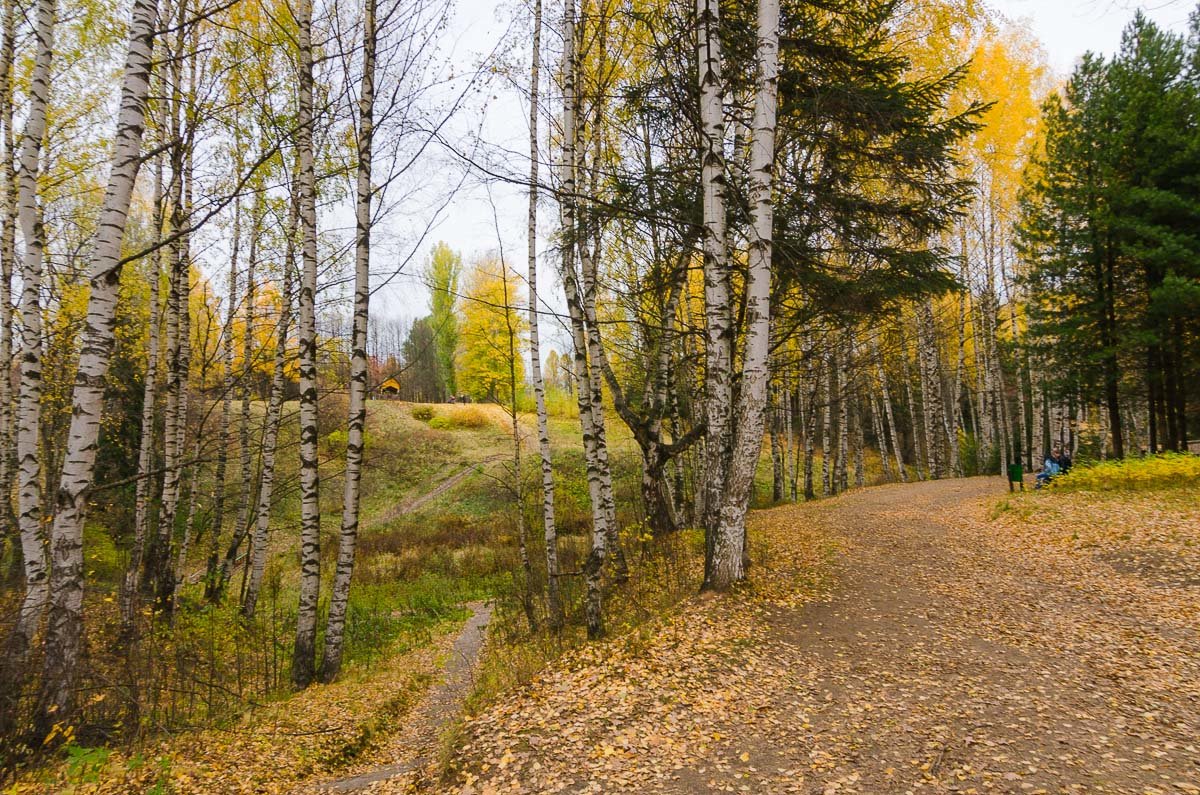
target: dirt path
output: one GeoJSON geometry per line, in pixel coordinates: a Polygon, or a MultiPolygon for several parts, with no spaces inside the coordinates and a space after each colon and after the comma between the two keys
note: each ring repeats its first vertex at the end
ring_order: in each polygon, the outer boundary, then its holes
{"type": "Polygon", "coordinates": [[[460,715],[462,704],[472,685],[474,666],[480,652],[492,610],[490,605],[476,603],[468,605],[472,613],[456,639],[444,669],[444,679],[431,687],[422,700],[404,719],[404,724],[382,752],[372,755],[377,758],[391,758],[397,761],[382,767],[373,767],[353,776],[322,784],[306,791],[321,793],[344,793],[368,791],[381,785],[401,786],[408,774],[420,771],[433,761],[440,746],[440,734],[460,715]]]}
{"type": "Polygon", "coordinates": [[[488,465],[507,458],[506,454],[496,454],[487,457],[475,463],[469,464],[439,481],[432,488],[398,504],[372,520],[370,524],[373,527],[384,525],[400,517],[418,510],[433,500],[449,491],[473,473],[481,470],[488,465]]]}
{"type": "Polygon", "coordinates": [[[758,594],[698,602],[647,639],[617,645],[565,666],[475,722],[460,792],[803,792],[1200,793],[1200,595],[1194,587],[1167,589],[1118,572],[1096,556],[1071,555],[1011,538],[985,519],[1004,486],[998,479],[978,479],[867,489],[830,501],[758,514],[755,535],[769,538],[772,561],[756,571],[758,594]],[[793,566],[783,551],[814,544],[831,534],[841,538],[825,585],[804,582],[812,560],[793,566]]]}

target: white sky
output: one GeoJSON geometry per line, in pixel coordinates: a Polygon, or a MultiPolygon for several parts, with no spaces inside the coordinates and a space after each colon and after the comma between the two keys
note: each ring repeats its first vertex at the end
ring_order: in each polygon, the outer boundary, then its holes
{"type": "MultiPolygon", "coordinates": [[[[988,6],[1009,20],[1026,23],[1043,44],[1053,70],[1065,78],[1078,58],[1088,49],[1111,55],[1119,45],[1121,32],[1139,7],[1162,26],[1183,31],[1194,3],[1189,0],[1021,0],[986,0],[988,6]]],[[[512,173],[528,172],[528,125],[525,101],[512,86],[497,80],[484,112],[477,102],[453,125],[460,135],[476,130],[493,152],[507,152],[495,166],[512,173]]],[[[481,61],[509,31],[511,20],[529,16],[525,0],[458,0],[445,43],[465,70],[481,61]]],[[[443,240],[467,259],[497,249],[497,229],[487,191],[477,180],[464,187],[442,213],[423,247],[426,252],[436,240],[443,240]]],[[[506,259],[521,274],[525,269],[525,190],[518,186],[493,184],[492,192],[506,259]]],[[[387,317],[418,317],[428,312],[428,295],[414,268],[410,267],[373,298],[372,311],[387,317]]],[[[538,269],[543,299],[556,309],[562,307],[561,291],[552,264],[544,261],[538,269]]],[[[458,179],[452,174],[463,165],[447,153],[431,170],[451,183],[458,179]]],[[[551,204],[541,209],[542,248],[555,222],[551,204]]],[[[558,18],[560,2],[546,0],[548,25],[558,18]]],[[[545,324],[542,333],[562,348],[562,335],[545,324]]],[[[508,53],[514,63],[528,63],[528,53],[515,49],[508,53]]],[[[514,37],[522,49],[528,50],[528,33],[523,29],[514,37]]],[[[526,71],[514,78],[527,83],[526,71]]],[[[407,236],[397,228],[397,238],[407,236]]]]}
{"type": "Polygon", "coordinates": [[[987,5],[1011,20],[1027,22],[1034,33],[1043,43],[1053,68],[1062,75],[1068,74],[1077,58],[1089,50],[1110,55],[1119,47],[1121,32],[1139,8],[1160,25],[1181,31],[1186,29],[1188,14],[1197,6],[1186,0],[1153,0],[1149,3],[1132,0],[987,0],[987,5]]]}

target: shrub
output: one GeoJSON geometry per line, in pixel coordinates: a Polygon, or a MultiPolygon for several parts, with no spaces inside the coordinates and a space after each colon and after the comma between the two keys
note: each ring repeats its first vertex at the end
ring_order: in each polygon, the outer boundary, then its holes
{"type": "Polygon", "coordinates": [[[453,404],[444,407],[443,414],[448,423],[448,427],[468,429],[475,429],[485,427],[493,421],[492,413],[487,406],[475,404],[453,404]]]}
{"type": "Polygon", "coordinates": [[[428,405],[414,405],[411,412],[413,418],[420,421],[427,422],[433,419],[435,415],[433,407],[428,405]]]}
{"type": "Polygon", "coordinates": [[[437,430],[442,430],[449,429],[451,425],[450,421],[445,417],[438,416],[432,418],[429,422],[429,428],[437,430]]]}
{"type": "Polygon", "coordinates": [[[1143,458],[1131,458],[1077,466],[1068,474],[1057,478],[1052,482],[1053,488],[1075,491],[1122,491],[1200,485],[1200,457],[1184,454],[1173,453],[1143,458]]]}

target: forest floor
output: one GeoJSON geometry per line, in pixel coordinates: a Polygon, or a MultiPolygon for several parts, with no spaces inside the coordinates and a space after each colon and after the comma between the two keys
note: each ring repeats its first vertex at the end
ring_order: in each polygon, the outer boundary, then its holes
{"type": "Polygon", "coordinates": [[[978,478],[865,489],[828,501],[758,512],[753,517],[754,584],[729,597],[699,596],[674,614],[620,637],[573,652],[533,681],[466,720],[450,772],[413,774],[373,785],[371,792],[434,790],[463,793],[524,792],[807,793],[1010,792],[1200,793],[1200,537],[1200,507],[1187,491],[1145,494],[1027,493],[1008,498],[1000,479],[978,478]]]}

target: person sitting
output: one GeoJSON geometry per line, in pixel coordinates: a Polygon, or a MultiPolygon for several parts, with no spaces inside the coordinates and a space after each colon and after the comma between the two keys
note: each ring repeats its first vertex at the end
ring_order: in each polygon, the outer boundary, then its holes
{"type": "Polygon", "coordinates": [[[1037,482],[1035,488],[1041,488],[1051,482],[1051,480],[1061,472],[1061,468],[1058,462],[1058,454],[1056,452],[1047,455],[1043,463],[1042,470],[1037,476],[1037,482]]]}

